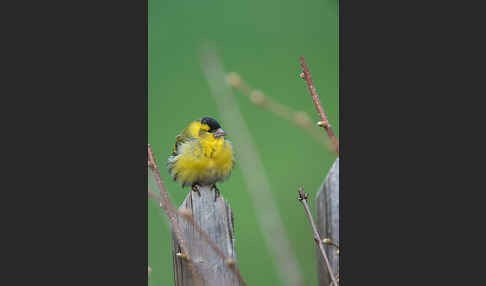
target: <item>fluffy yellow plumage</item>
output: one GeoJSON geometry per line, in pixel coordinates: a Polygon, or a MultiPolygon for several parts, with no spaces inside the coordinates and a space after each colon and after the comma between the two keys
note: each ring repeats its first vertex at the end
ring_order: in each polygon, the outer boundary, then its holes
{"type": "Polygon", "coordinates": [[[197,191],[199,185],[212,185],[217,193],[218,191],[214,183],[224,181],[230,174],[234,164],[234,158],[231,144],[229,140],[225,140],[224,136],[226,135],[217,121],[209,117],[205,117],[200,120],[193,121],[176,137],[176,141],[172,155],[169,158],[167,164],[171,176],[184,187],[192,184],[192,190],[197,191]]]}

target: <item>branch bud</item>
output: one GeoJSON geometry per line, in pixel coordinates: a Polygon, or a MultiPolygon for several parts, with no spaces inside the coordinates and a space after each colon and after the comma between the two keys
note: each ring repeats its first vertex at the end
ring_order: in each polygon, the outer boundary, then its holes
{"type": "Polygon", "coordinates": [[[330,127],[330,126],[328,121],[319,121],[318,123],[317,121],[317,125],[321,127],[328,128],[326,127],[330,127]]]}
{"type": "Polygon", "coordinates": [[[177,212],[180,212],[178,213],[185,217],[189,217],[192,216],[192,212],[188,209],[186,208],[182,208],[184,209],[181,209],[177,212]]]}
{"type": "Polygon", "coordinates": [[[250,99],[254,104],[258,105],[262,105],[264,103],[265,99],[263,92],[262,92],[259,90],[253,90],[250,95],[250,99]]]}
{"type": "Polygon", "coordinates": [[[241,78],[238,73],[233,72],[231,72],[227,74],[226,79],[227,82],[230,87],[235,88],[239,87],[240,86],[242,82],[241,78]]]}
{"type": "Polygon", "coordinates": [[[189,258],[183,253],[180,252],[176,253],[176,256],[181,258],[186,261],[189,261],[189,258]]]}

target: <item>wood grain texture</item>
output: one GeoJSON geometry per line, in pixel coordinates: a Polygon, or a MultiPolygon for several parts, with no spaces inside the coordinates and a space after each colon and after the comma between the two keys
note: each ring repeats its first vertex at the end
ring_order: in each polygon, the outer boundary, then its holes
{"type": "MultiPolygon", "coordinates": [[[[321,239],[328,238],[339,245],[339,158],[337,158],[330,170],[328,174],[316,196],[316,222],[318,231],[321,239]]],[[[319,286],[328,286],[332,283],[323,258],[318,249],[317,250],[318,274],[319,286]]],[[[331,267],[335,272],[334,275],[339,274],[339,254],[336,253],[337,248],[330,245],[326,245],[325,250],[328,256],[331,267]]]]}
{"type": "MultiPolygon", "coordinates": [[[[201,196],[192,191],[188,194],[179,209],[186,209],[191,211],[196,224],[202,228],[224,253],[229,258],[236,260],[234,241],[234,233],[233,214],[231,208],[221,195],[214,201],[215,192],[208,186],[202,186],[200,189],[201,196]]],[[[189,255],[195,267],[195,270],[207,286],[229,285],[227,286],[240,285],[237,276],[226,266],[224,262],[200,235],[189,221],[178,215],[177,222],[184,238],[184,242],[189,251],[189,255]]],[[[175,255],[181,250],[174,233],[172,233],[174,276],[175,286],[191,286],[195,285],[191,272],[186,261],[175,255]]]]}

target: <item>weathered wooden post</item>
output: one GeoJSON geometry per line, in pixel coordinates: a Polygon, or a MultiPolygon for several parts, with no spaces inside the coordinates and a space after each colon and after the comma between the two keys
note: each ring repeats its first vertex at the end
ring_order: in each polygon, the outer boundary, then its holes
{"type": "MultiPolygon", "coordinates": [[[[321,238],[328,238],[338,245],[339,245],[339,158],[337,158],[330,170],[321,187],[316,196],[316,222],[318,231],[321,238]]],[[[317,251],[318,273],[319,286],[330,286],[331,281],[325,262],[318,248],[317,251]]],[[[339,272],[339,255],[335,246],[325,244],[325,248],[332,270],[336,273],[330,274],[336,276],[339,272]]]]}
{"type": "MultiPolygon", "coordinates": [[[[227,258],[236,262],[236,258],[234,242],[233,215],[231,208],[221,195],[215,200],[215,192],[208,186],[202,186],[200,189],[200,197],[195,191],[190,191],[179,209],[191,212],[196,225],[206,232],[227,258]]],[[[229,286],[240,285],[238,278],[223,259],[212,249],[190,221],[178,214],[177,223],[182,233],[184,239],[184,243],[187,248],[195,270],[206,286],[229,286]]],[[[175,286],[197,286],[193,277],[187,261],[175,254],[182,252],[179,244],[173,231],[172,235],[174,276],[175,286]]]]}

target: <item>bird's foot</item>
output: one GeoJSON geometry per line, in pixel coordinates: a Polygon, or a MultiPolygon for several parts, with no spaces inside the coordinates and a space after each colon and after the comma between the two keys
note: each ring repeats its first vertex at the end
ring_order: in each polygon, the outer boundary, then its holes
{"type": "Polygon", "coordinates": [[[217,198],[220,196],[220,192],[216,185],[214,184],[213,183],[212,187],[215,193],[215,197],[214,200],[216,203],[217,198]]]}
{"type": "Polygon", "coordinates": [[[192,190],[193,191],[197,193],[199,197],[201,196],[200,191],[200,185],[198,183],[194,183],[191,188],[192,190]]]}

